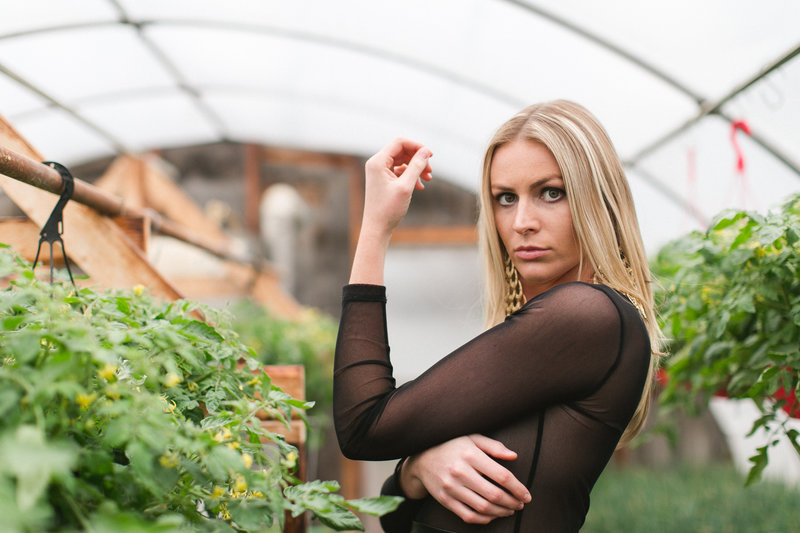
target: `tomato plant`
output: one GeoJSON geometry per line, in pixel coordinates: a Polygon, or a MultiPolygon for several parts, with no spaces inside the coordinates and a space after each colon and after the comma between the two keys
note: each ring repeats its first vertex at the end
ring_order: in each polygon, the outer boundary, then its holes
{"type": "Polygon", "coordinates": [[[250,300],[241,300],[231,307],[231,327],[239,336],[242,341],[255,352],[255,357],[262,363],[271,365],[292,364],[304,365],[306,388],[314,395],[316,407],[330,407],[332,403],[333,377],[333,351],[338,327],[338,323],[330,316],[320,311],[309,308],[305,309],[299,317],[288,319],[277,317],[262,305],[250,300]]]}
{"type": "Polygon", "coordinates": [[[721,394],[738,399],[751,398],[764,414],[754,424],[751,434],[762,428],[768,436],[751,459],[752,465],[747,482],[757,481],[768,462],[768,450],[781,439],[787,439],[800,454],[799,433],[787,425],[783,411],[798,417],[796,400],[800,385],[800,194],[789,199],[781,208],[766,215],[740,211],[727,212],[720,216],[705,233],[695,232],[664,247],[651,266],[664,287],[656,302],[664,302],[660,309],[665,334],[671,341],[671,357],[666,369],[668,380],[661,403],[691,408],[697,397],[707,400],[712,394],[721,394]]]}
{"type": "Polygon", "coordinates": [[[252,352],[228,326],[228,315],[187,301],[165,302],[151,298],[142,286],[126,291],[75,290],[69,283],[48,284],[37,280],[26,262],[6,249],[0,250],[0,278],[8,280],[8,287],[0,292],[0,511],[6,533],[53,532],[279,531],[287,511],[295,515],[308,511],[334,529],[362,529],[354,511],[382,514],[395,508],[397,499],[383,498],[347,501],[337,493],[338,483],[317,481],[301,483],[294,477],[298,452],[278,435],[263,430],[255,413],[264,409],[280,420],[288,420],[293,411],[309,409],[311,403],[296,400],[273,385],[252,352]]]}

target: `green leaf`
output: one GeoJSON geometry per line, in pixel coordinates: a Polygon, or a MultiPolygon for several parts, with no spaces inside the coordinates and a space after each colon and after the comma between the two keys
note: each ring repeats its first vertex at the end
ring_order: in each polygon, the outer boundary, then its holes
{"type": "Polygon", "coordinates": [[[798,443],[798,436],[800,436],[800,432],[795,429],[790,429],[786,434],[791,444],[799,456],[800,454],[800,443],[798,443]]]}
{"type": "Polygon", "coordinates": [[[131,313],[130,301],[129,298],[121,297],[116,297],[116,306],[119,311],[127,315],[131,313]]]}
{"type": "Polygon", "coordinates": [[[720,219],[712,228],[713,230],[720,231],[725,229],[731,226],[746,216],[744,213],[737,213],[730,216],[720,219]]]}
{"type": "Polygon", "coordinates": [[[123,418],[113,420],[107,424],[103,430],[104,438],[108,445],[113,448],[120,447],[130,439],[131,435],[131,429],[130,422],[123,418]]]}
{"type": "Polygon", "coordinates": [[[325,525],[337,531],[364,531],[363,525],[357,516],[347,509],[342,507],[333,507],[328,510],[313,511],[314,515],[325,525]]]}
{"type": "Polygon", "coordinates": [[[23,425],[18,427],[14,435],[4,439],[0,445],[0,470],[16,477],[16,500],[20,509],[24,511],[31,509],[39,498],[44,492],[52,477],[59,475],[68,475],[76,456],[76,450],[66,443],[47,443],[42,431],[34,426],[23,425]]]}
{"type": "Polygon", "coordinates": [[[265,502],[251,501],[240,501],[229,505],[229,511],[232,519],[238,527],[243,528],[247,530],[260,531],[272,524],[273,518],[269,508],[265,504],[265,502]]]}
{"type": "Polygon", "coordinates": [[[210,340],[216,342],[221,342],[225,340],[216,329],[202,322],[194,320],[184,326],[183,331],[185,335],[189,338],[197,340],[210,340]]]}
{"type": "Polygon", "coordinates": [[[8,331],[17,329],[19,325],[26,321],[26,315],[18,315],[14,316],[8,317],[3,320],[3,330],[8,331]]]}
{"type": "Polygon", "coordinates": [[[746,487],[761,479],[762,474],[768,463],[768,446],[765,446],[757,448],[757,454],[749,458],[749,460],[753,465],[748,473],[745,483],[746,487]]]}
{"type": "Polygon", "coordinates": [[[343,504],[355,511],[368,514],[375,516],[382,516],[395,510],[403,500],[403,497],[389,496],[379,496],[381,497],[359,499],[355,500],[349,500],[343,504]]]}

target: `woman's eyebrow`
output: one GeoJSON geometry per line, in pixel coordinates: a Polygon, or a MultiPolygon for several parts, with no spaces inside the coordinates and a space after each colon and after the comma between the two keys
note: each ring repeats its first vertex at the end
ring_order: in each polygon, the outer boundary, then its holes
{"type": "MultiPolygon", "coordinates": [[[[562,174],[551,174],[553,175],[544,176],[537,179],[533,182],[528,185],[528,188],[537,188],[542,186],[553,180],[557,180],[563,182],[562,174]]],[[[500,183],[499,184],[491,183],[490,186],[492,191],[510,191],[514,190],[514,187],[500,183]]]]}

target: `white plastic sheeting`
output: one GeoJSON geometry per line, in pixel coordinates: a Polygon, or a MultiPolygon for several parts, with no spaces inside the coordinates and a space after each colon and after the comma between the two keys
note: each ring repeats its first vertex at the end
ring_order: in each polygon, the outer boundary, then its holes
{"type": "Polygon", "coordinates": [[[479,0],[328,0],[215,0],[5,0],[0,9],[0,112],[48,158],[71,164],[118,153],[229,140],[368,156],[397,134],[417,138],[433,148],[435,175],[475,189],[485,142],[497,126],[525,104],[563,97],[585,104],[605,124],[628,168],[648,248],[652,253],[665,240],[700,225],[726,206],[765,210],[800,187],[800,58],[800,3],[789,0],[677,0],[658,4],[628,0],[575,0],[543,1],[479,0]],[[754,137],[736,133],[746,166],[738,172],[730,121],[744,119],[754,137]]]}

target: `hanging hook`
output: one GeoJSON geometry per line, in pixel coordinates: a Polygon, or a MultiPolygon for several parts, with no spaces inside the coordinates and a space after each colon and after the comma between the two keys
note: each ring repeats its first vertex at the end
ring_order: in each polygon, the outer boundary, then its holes
{"type": "Polygon", "coordinates": [[[65,264],[70,280],[75,288],[75,283],[71,273],[64,246],[63,240],[61,237],[64,229],[63,224],[63,209],[72,196],[74,191],[74,181],[73,177],[67,168],[57,162],[49,161],[42,162],[58,171],[62,178],[63,186],[63,190],[56,205],[50,215],[47,221],[40,232],[40,237],[36,256],[32,267],[35,268],[38,260],[42,244],[45,241],[49,243],[50,251],[50,283],[53,284],[54,272],[53,244],[56,242],[60,244],[65,264]]]}

